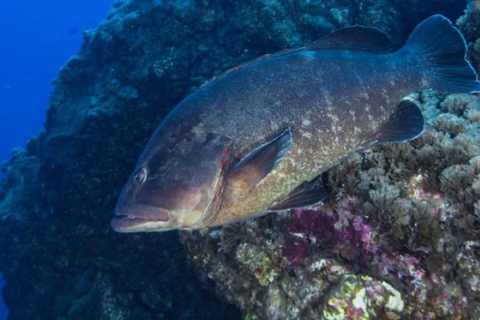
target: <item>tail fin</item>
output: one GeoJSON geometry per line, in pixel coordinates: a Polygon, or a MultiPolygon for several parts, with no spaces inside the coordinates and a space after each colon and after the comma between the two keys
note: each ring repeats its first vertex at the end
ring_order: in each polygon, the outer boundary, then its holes
{"type": "Polygon", "coordinates": [[[433,89],[446,92],[459,93],[465,93],[480,92],[480,84],[476,72],[466,58],[466,43],[462,35],[458,29],[454,27],[450,21],[441,15],[434,15],[419,24],[410,36],[406,45],[407,47],[414,48],[421,54],[431,63],[433,71],[429,82],[433,89]]]}

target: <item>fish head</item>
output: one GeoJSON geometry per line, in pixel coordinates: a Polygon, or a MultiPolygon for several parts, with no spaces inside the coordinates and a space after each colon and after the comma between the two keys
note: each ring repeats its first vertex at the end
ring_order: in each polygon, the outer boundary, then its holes
{"type": "Polygon", "coordinates": [[[145,149],[118,200],[111,226],[116,232],[142,232],[165,231],[175,229],[196,229],[206,226],[215,219],[221,202],[225,174],[232,159],[232,153],[233,141],[223,136],[210,133],[190,133],[179,138],[157,139],[153,137],[145,149]]]}

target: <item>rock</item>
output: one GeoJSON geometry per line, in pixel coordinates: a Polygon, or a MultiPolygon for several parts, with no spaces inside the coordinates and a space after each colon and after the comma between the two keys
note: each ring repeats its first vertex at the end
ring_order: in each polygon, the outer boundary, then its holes
{"type": "MultiPolygon", "coordinates": [[[[7,281],[3,294],[13,319],[240,319],[293,319],[321,319],[329,307],[327,297],[353,301],[361,296],[371,317],[420,319],[423,312],[438,318],[478,315],[478,304],[474,293],[462,288],[470,279],[453,277],[453,261],[448,260],[465,241],[479,241],[478,177],[468,179],[463,172],[477,172],[479,98],[456,97],[425,91],[415,95],[429,119],[427,133],[415,142],[373,148],[363,155],[355,155],[329,172],[328,183],[333,192],[324,206],[303,212],[285,213],[205,231],[177,233],[116,235],[108,225],[118,196],[146,142],[160,122],[178,102],[213,76],[263,54],[309,43],[339,27],[358,24],[377,27],[389,34],[398,46],[416,24],[429,15],[443,10],[455,19],[463,10],[458,1],[417,0],[401,1],[301,1],[253,0],[218,2],[205,0],[117,1],[104,22],[95,30],[85,31],[83,49],[61,69],[56,79],[44,131],[27,145],[27,151],[15,150],[9,163],[1,167],[5,174],[0,189],[0,270],[7,281]],[[362,293],[341,297],[340,293],[350,283],[362,293]],[[462,191],[456,190],[454,176],[462,176],[462,191]],[[321,232],[311,226],[321,226],[321,232]]],[[[466,32],[474,61],[478,25],[475,1],[459,23],[466,32]]],[[[473,269],[472,259],[458,259],[459,271],[473,269]]]]}

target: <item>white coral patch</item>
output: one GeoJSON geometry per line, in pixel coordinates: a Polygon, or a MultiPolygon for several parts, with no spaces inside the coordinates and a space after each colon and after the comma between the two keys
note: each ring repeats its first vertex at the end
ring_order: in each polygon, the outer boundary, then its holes
{"type": "Polygon", "coordinates": [[[365,300],[366,290],[367,289],[363,288],[357,292],[352,302],[355,307],[364,311],[365,314],[367,311],[367,306],[365,300]]]}
{"type": "Polygon", "coordinates": [[[398,312],[402,312],[404,309],[404,302],[402,297],[400,293],[389,284],[385,282],[382,282],[382,286],[392,295],[390,295],[386,304],[386,308],[393,311],[398,312]]]}

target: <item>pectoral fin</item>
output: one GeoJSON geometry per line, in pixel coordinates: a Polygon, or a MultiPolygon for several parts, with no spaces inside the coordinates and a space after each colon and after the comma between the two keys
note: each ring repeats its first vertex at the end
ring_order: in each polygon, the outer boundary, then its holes
{"type": "Polygon", "coordinates": [[[327,197],[327,192],[325,188],[321,185],[320,179],[315,179],[311,181],[306,181],[301,184],[293,190],[286,196],[278,200],[271,205],[267,210],[274,211],[285,210],[294,208],[298,208],[310,206],[317,203],[321,201],[327,197]]]}
{"type": "Polygon", "coordinates": [[[421,110],[414,102],[407,100],[402,100],[395,111],[389,119],[372,137],[368,145],[372,145],[377,143],[400,142],[410,141],[420,136],[424,129],[424,119],[421,110]]]}
{"type": "Polygon", "coordinates": [[[292,133],[290,127],[268,142],[258,147],[249,153],[242,159],[230,170],[228,178],[236,183],[240,187],[248,190],[255,186],[259,182],[269,173],[278,166],[287,153],[292,144],[292,133]]]}

